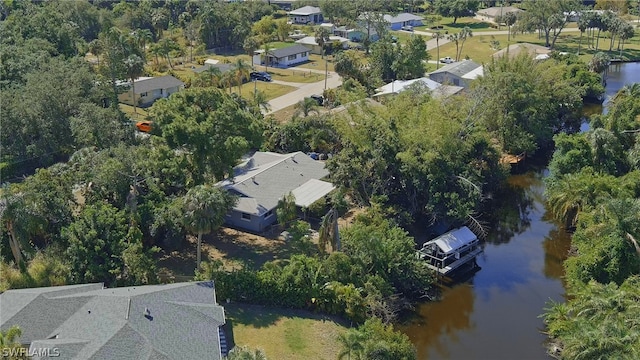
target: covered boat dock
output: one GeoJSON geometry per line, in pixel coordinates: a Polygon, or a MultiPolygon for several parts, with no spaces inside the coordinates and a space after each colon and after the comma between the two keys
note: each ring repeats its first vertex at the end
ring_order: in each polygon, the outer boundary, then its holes
{"type": "Polygon", "coordinates": [[[483,251],[480,247],[478,238],[469,228],[465,226],[450,231],[434,239],[427,242],[423,245],[422,249],[418,250],[418,258],[425,260],[428,267],[436,271],[442,275],[446,275],[466,264],[470,263],[475,265],[475,257],[483,251]]]}

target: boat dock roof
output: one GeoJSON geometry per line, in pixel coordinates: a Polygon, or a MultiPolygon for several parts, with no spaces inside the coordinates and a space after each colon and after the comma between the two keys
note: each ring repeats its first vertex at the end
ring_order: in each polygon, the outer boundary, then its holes
{"type": "Polygon", "coordinates": [[[436,238],[425,243],[425,246],[429,244],[435,243],[441,250],[444,254],[448,254],[452,253],[466,245],[478,239],[477,237],[468,227],[464,226],[450,231],[436,238]]]}

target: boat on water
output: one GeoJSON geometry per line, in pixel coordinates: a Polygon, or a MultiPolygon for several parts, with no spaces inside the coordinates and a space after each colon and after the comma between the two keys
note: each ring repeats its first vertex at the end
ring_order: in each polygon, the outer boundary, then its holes
{"type": "Polygon", "coordinates": [[[427,266],[442,275],[449,275],[456,270],[467,265],[475,266],[475,259],[482,251],[478,238],[468,227],[464,226],[450,231],[438,237],[426,242],[421,249],[417,252],[418,258],[426,261],[427,266]]]}

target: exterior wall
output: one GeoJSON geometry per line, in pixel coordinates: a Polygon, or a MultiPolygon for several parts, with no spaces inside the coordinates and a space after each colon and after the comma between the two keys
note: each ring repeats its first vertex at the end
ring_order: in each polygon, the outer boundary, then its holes
{"type": "Polygon", "coordinates": [[[251,214],[244,214],[251,217],[251,221],[243,218],[243,213],[238,211],[233,210],[226,215],[225,219],[225,223],[230,226],[243,229],[257,233],[263,232],[267,227],[276,222],[277,216],[276,218],[275,209],[271,209],[271,215],[266,217],[262,216],[258,216],[251,214]]]}
{"type": "Polygon", "coordinates": [[[399,22],[397,23],[391,23],[390,28],[392,30],[401,30],[402,26],[404,26],[403,23],[399,22]]]}
{"type": "Polygon", "coordinates": [[[476,14],[474,18],[481,21],[486,22],[495,23],[495,18],[487,15],[477,14],[476,14]]]}
{"type": "MultiPolygon", "coordinates": [[[[176,92],[180,91],[182,87],[177,86],[172,88],[164,89],[157,89],[140,94],[136,95],[137,106],[148,106],[152,104],[158,99],[167,97],[176,92]]],[[[126,92],[118,95],[119,102],[129,105],[133,106],[133,93],[131,88],[126,92]]]]}
{"type": "Polygon", "coordinates": [[[295,54],[290,57],[286,57],[274,59],[273,60],[272,64],[270,61],[270,66],[280,67],[287,67],[292,65],[301,63],[309,61],[309,52],[305,52],[307,53],[303,53],[295,54]]]}
{"type": "Polygon", "coordinates": [[[294,24],[309,24],[307,23],[315,24],[319,24],[323,22],[323,18],[322,14],[313,14],[309,15],[289,15],[289,21],[293,23],[294,24]]]}

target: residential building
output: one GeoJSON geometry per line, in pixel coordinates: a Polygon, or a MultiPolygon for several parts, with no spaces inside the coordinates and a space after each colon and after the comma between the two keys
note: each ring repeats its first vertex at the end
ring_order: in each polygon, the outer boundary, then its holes
{"type": "Polygon", "coordinates": [[[423,18],[419,16],[413,14],[407,13],[401,13],[395,16],[391,15],[384,15],[384,20],[388,23],[391,30],[400,30],[404,27],[410,26],[413,27],[418,26],[422,26],[423,24],[422,22],[423,18]]]}
{"type": "Polygon", "coordinates": [[[254,51],[253,64],[263,64],[264,66],[266,60],[269,66],[285,68],[286,67],[302,63],[309,61],[309,57],[310,49],[302,44],[297,44],[285,48],[270,50],[266,55],[263,49],[254,51]]]}
{"type": "Polygon", "coordinates": [[[408,80],[396,80],[377,89],[373,97],[379,100],[381,100],[404,91],[412,87],[420,86],[431,93],[432,97],[437,98],[445,97],[459,93],[465,89],[460,86],[443,85],[443,84],[436,82],[426,77],[408,80]]]}
{"type": "Polygon", "coordinates": [[[217,185],[239,196],[238,201],[232,210],[227,214],[225,222],[231,226],[255,232],[262,232],[277,220],[276,211],[278,203],[285,195],[292,193],[295,197],[295,202],[298,207],[307,207],[326,195],[334,189],[333,184],[320,180],[330,174],[322,161],[314,160],[307,155],[301,152],[286,154],[281,154],[270,152],[257,152],[235,168],[233,180],[220,181],[217,185]]]}
{"type": "Polygon", "coordinates": [[[448,64],[433,72],[429,73],[429,78],[432,80],[442,84],[449,85],[460,86],[464,88],[468,88],[472,80],[483,74],[483,67],[480,65],[470,60],[466,60],[449,64],[448,64]]]}
{"type": "MultiPolygon", "coordinates": [[[[139,107],[146,107],[152,105],[157,99],[170,97],[170,95],[183,89],[185,84],[181,81],[170,75],[160,77],[142,77],[135,80],[135,99],[139,107]]],[[[119,102],[133,106],[133,88],[130,82],[122,82],[118,85],[127,87],[127,91],[118,95],[119,102]]]]}
{"type": "Polygon", "coordinates": [[[510,45],[506,48],[498,51],[491,56],[495,59],[497,59],[504,56],[508,56],[509,58],[513,58],[524,52],[528,54],[532,57],[536,59],[543,59],[548,58],[548,55],[552,52],[549,48],[539,45],[528,43],[518,43],[510,45]]]}
{"type": "MultiPolygon", "coordinates": [[[[295,42],[302,45],[306,46],[312,54],[322,55],[323,51],[322,47],[318,44],[314,36],[308,36],[303,38],[296,41],[295,42]]],[[[349,45],[349,39],[334,35],[329,37],[329,41],[325,43],[325,47],[330,45],[330,44],[338,42],[343,49],[347,49],[349,45]]]]}
{"type": "Polygon", "coordinates": [[[375,29],[371,28],[367,29],[366,27],[359,25],[354,28],[347,28],[346,26],[342,26],[338,27],[334,30],[334,34],[341,37],[346,38],[350,41],[358,43],[362,42],[366,39],[368,34],[370,42],[375,42],[380,38],[375,29]]]}
{"type": "Polygon", "coordinates": [[[309,6],[305,6],[291,11],[288,14],[289,21],[293,24],[318,24],[322,23],[323,19],[322,12],[319,7],[309,6]]]}
{"type": "Polygon", "coordinates": [[[492,7],[484,9],[478,10],[476,13],[475,18],[482,21],[491,23],[498,24],[497,18],[506,14],[510,12],[518,13],[524,11],[522,9],[510,6],[501,6],[497,7],[492,7]]]}
{"type": "Polygon", "coordinates": [[[17,325],[23,331],[19,341],[28,348],[30,354],[37,354],[32,359],[43,359],[52,356],[62,359],[222,359],[226,354],[226,342],[221,327],[226,323],[224,309],[216,303],[214,282],[190,282],[182,283],[115,288],[105,288],[102,283],[9,290],[0,295],[0,331],[17,325]]]}
{"type": "Polygon", "coordinates": [[[193,69],[193,72],[199,74],[209,70],[211,68],[215,68],[219,70],[221,74],[223,74],[234,69],[234,64],[220,63],[213,64],[209,63],[209,64],[205,63],[203,66],[193,69]]]}

